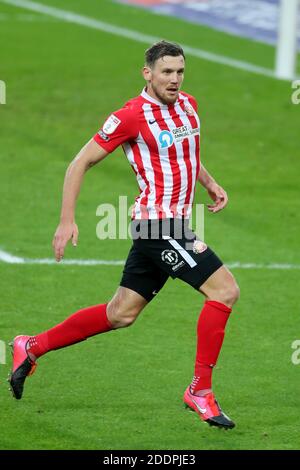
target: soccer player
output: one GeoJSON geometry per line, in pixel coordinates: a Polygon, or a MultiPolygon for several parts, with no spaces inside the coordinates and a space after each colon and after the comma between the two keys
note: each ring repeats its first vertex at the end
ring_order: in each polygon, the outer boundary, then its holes
{"type": "Polygon", "coordinates": [[[144,308],[162,288],[169,276],[180,279],[187,283],[205,296],[205,302],[198,320],[196,355],[193,381],[185,390],[183,400],[186,406],[197,412],[203,422],[228,429],[234,427],[234,422],[222,412],[212,390],[212,372],[218,358],[223,341],[225,327],[233,306],[239,295],[239,289],[233,276],[214,252],[189,229],[188,222],[191,212],[196,182],[200,182],[206,189],[213,202],[207,207],[214,214],[225,207],[228,199],[226,193],[199,162],[200,121],[197,112],[197,103],[194,97],[180,90],[184,76],[185,64],[185,53],[179,45],[160,40],[147,50],[143,74],[146,84],[140,95],[130,100],[120,109],[112,113],[99,131],[81,150],[68,167],[65,178],[60,222],[54,235],[53,244],[55,257],[58,262],[63,258],[65,246],[70,240],[76,246],[78,238],[78,229],[75,220],[75,204],[85,172],[121,145],[136,175],[140,193],[136,199],[132,215],[133,244],[127,259],[120,284],[113,298],[105,303],[89,307],[78,311],[56,326],[35,336],[21,335],[13,338],[13,366],[9,381],[13,395],[17,399],[21,399],[26,377],[35,371],[36,359],[48,352],[80,342],[91,336],[128,326],[133,323],[144,308]]]}

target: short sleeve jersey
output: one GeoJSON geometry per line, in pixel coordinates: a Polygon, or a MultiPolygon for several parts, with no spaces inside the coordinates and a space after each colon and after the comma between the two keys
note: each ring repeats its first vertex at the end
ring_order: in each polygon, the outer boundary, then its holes
{"type": "Polygon", "coordinates": [[[197,112],[197,104],[195,98],[181,91],[177,101],[172,105],[163,104],[150,96],[144,89],[140,96],[130,100],[120,109],[112,113],[105,122],[103,126],[94,137],[95,141],[109,153],[121,145],[135,173],[140,192],[136,199],[132,215],[132,219],[151,219],[180,217],[189,218],[194,197],[195,185],[200,167],[200,122],[197,112]]]}

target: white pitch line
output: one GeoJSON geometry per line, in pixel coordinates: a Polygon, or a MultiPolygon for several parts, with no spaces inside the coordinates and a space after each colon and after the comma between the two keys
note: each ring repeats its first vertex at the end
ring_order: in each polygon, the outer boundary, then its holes
{"type": "MultiPolygon", "coordinates": [[[[161,37],[144,34],[136,31],[121,27],[69,11],[27,0],[0,0],[3,3],[48,15],[62,20],[68,22],[77,24],[129,39],[144,43],[149,44],[159,41],[161,37]]],[[[249,63],[206,51],[206,50],[195,48],[181,43],[181,45],[186,53],[195,57],[212,62],[221,64],[238,69],[261,75],[278,79],[272,70],[249,63]]]]}
{"type": "Polygon", "coordinates": [[[10,264],[28,264],[51,265],[56,264],[63,265],[85,265],[89,266],[102,265],[124,265],[125,261],[123,260],[91,260],[69,259],[63,260],[58,264],[54,258],[35,259],[29,258],[24,258],[15,256],[5,251],[0,250],[0,261],[10,264]]]}
{"type": "Polygon", "coordinates": [[[226,263],[226,266],[231,269],[239,268],[244,269],[262,269],[281,270],[299,270],[300,268],[300,264],[277,263],[264,264],[262,263],[247,263],[233,262],[231,263],[226,263]]]}
{"type": "Polygon", "coordinates": [[[21,264],[25,263],[25,262],[24,258],[22,258],[14,256],[7,252],[0,250],[0,261],[11,264],[21,264]]]}
{"type": "MultiPolygon", "coordinates": [[[[69,265],[92,266],[100,265],[115,266],[120,266],[125,264],[125,260],[100,260],[90,259],[86,260],[76,259],[70,259],[62,260],[59,264],[52,258],[37,259],[17,257],[5,251],[0,250],[0,261],[10,264],[21,264],[56,265],[69,265]]],[[[287,264],[273,263],[269,264],[257,263],[247,263],[233,262],[231,263],[226,263],[226,266],[231,269],[260,269],[283,270],[296,270],[300,269],[300,265],[296,264],[287,264]]]]}

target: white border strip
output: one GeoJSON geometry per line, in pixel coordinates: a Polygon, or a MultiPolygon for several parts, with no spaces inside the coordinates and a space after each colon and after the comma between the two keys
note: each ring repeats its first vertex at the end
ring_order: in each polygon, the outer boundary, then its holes
{"type": "MultiPolygon", "coordinates": [[[[27,0],[0,0],[0,2],[48,15],[62,20],[68,22],[77,24],[129,39],[148,44],[161,40],[161,38],[156,36],[148,35],[129,29],[120,27],[72,12],[41,4],[27,0]]],[[[181,45],[186,53],[195,57],[234,68],[261,75],[274,78],[279,79],[272,70],[217,54],[183,44],[181,45]]]]}
{"type": "MultiPolygon", "coordinates": [[[[55,259],[49,258],[40,259],[24,258],[15,256],[5,251],[0,250],[0,262],[11,264],[21,264],[26,265],[30,264],[45,265],[68,265],[91,266],[101,265],[110,266],[122,266],[125,264],[125,260],[95,260],[91,259],[87,260],[73,259],[69,259],[63,260],[59,263],[56,262],[55,259]]],[[[234,262],[230,263],[226,263],[226,266],[231,269],[260,269],[283,270],[300,270],[300,264],[286,264],[274,263],[268,264],[258,263],[247,263],[234,262]]]]}

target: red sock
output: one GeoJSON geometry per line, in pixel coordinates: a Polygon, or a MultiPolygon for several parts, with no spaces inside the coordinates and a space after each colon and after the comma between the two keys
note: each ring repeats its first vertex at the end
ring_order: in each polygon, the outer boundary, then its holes
{"type": "Polygon", "coordinates": [[[212,374],[213,368],[217,361],[223,342],[225,331],[225,327],[232,309],[221,303],[216,301],[206,301],[200,314],[197,326],[197,346],[194,377],[191,387],[193,392],[211,388],[212,374]]]}
{"type": "Polygon", "coordinates": [[[107,317],[106,310],[107,304],[103,304],[90,307],[80,310],[69,317],[66,320],[47,331],[30,338],[28,352],[33,354],[37,358],[49,351],[62,348],[82,341],[91,336],[111,330],[112,326],[107,317]]]}

